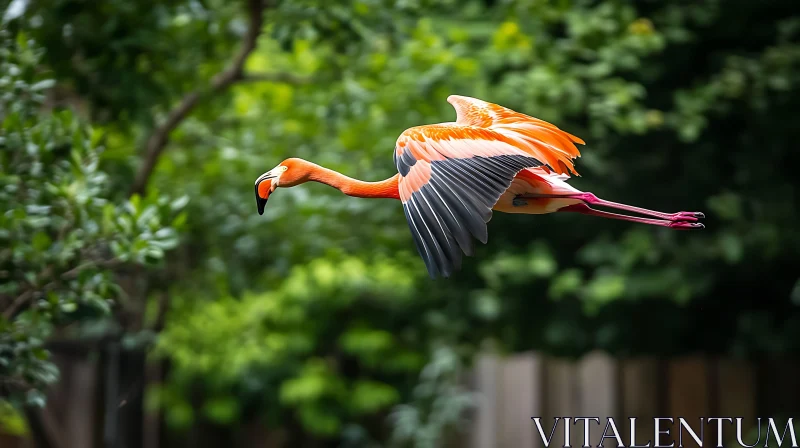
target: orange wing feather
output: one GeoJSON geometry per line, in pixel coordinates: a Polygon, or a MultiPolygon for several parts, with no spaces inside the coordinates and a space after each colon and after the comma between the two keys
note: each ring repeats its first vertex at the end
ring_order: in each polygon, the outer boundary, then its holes
{"type": "Polygon", "coordinates": [[[573,160],[581,155],[575,144],[586,144],[582,139],[564,131],[550,123],[515,111],[502,106],[466,96],[450,95],[447,100],[456,109],[457,119],[455,124],[463,126],[470,126],[489,129],[518,142],[517,146],[524,150],[548,165],[558,174],[579,174],[575,171],[573,160]]]}

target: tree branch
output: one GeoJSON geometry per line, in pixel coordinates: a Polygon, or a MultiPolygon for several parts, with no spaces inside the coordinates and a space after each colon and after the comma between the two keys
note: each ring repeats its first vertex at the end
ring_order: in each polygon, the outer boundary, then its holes
{"type": "MultiPolygon", "coordinates": [[[[155,166],[161,154],[167,145],[170,134],[191,112],[205,93],[201,90],[196,90],[184,96],[177,106],[170,111],[165,121],[153,131],[147,140],[144,159],[132,185],[131,194],[143,194],[155,166]]],[[[263,12],[265,5],[265,0],[248,0],[249,20],[248,29],[243,38],[241,48],[226,70],[216,75],[212,80],[207,90],[213,94],[225,89],[241,78],[244,64],[247,58],[254,49],[263,24],[263,12]]]]}
{"type": "MultiPolygon", "coordinates": [[[[14,299],[7,309],[3,311],[3,316],[10,321],[24,305],[38,292],[47,290],[57,285],[60,280],[67,280],[75,278],[83,271],[90,268],[111,269],[120,266],[122,262],[115,259],[108,260],[94,261],[82,264],[63,273],[56,279],[46,284],[40,288],[34,286],[24,292],[14,299]]],[[[41,277],[43,279],[51,275],[52,267],[47,269],[41,277]]]]}

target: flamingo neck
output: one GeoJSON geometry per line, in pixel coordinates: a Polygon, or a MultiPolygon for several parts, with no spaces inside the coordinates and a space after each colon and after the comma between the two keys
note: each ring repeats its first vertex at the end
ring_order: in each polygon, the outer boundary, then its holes
{"type": "Polygon", "coordinates": [[[400,199],[398,187],[399,174],[381,181],[369,182],[359,180],[351,178],[340,173],[311,163],[309,170],[308,180],[325,184],[333,187],[339,190],[346,195],[361,198],[379,198],[400,199]]]}

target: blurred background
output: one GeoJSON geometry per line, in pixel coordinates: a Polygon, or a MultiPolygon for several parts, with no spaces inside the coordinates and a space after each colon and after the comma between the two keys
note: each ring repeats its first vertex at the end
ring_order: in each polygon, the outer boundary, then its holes
{"type": "MultiPolygon", "coordinates": [[[[797,418],[800,399],[800,233],[799,216],[800,4],[795,0],[39,0],[0,0],[0,208],[0,447],[541,447],[531,416],[626,417],[683,416],[696,426],[699,417],[742,417],[754,443],[757,417],[797,418]],[[449,94],[477,97],[546,120],[586,140],[572,185],[607,199],[670,212],[702,210],[707,215],[704,231],[683,232],[571,214],[540,216],[494,214],[488,240],[452,279],[431,281],[415,250],[401,207],[395,201],[355,199],[319,184],[277,191],[260,217],[253,196],[253,179],[288,157],[301,157],[366,181],[394,175],[391,153],[396,137],[409,126],[455,120],[449,94]]],[[[726,428],[724,445],[734,446],[736,432],[726,428]]],[[[706,428],[706,446],[715,446],[715,429],[706,428]]]]}

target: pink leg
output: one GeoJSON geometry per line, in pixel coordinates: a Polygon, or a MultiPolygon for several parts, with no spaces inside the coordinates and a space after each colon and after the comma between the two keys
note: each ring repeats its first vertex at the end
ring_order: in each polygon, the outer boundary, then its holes
{"type": "Polygon", "coordinates": [[[616,214],[597,210],[591,208],[585,204],[575,204],[560,209],[559,212],[575,212],[583,214],[638,223],[681,229],[687,229],[702,228],[706,227],[702,223],[690,222],[682,220],[668,220],[643,218],[616,214]]]}
{"type": "Polygon", "coordinates": [[[529,195],[533,197],[572,198],[577,199],[589,204],[618,209],[671,221],[684,221],[695,222],[705,217],[703,213],[699,212],[691,212],[665,213],[633,206],[604,200],[598,198],[592,193],[579,193],[568,195],[529,195]]]}

